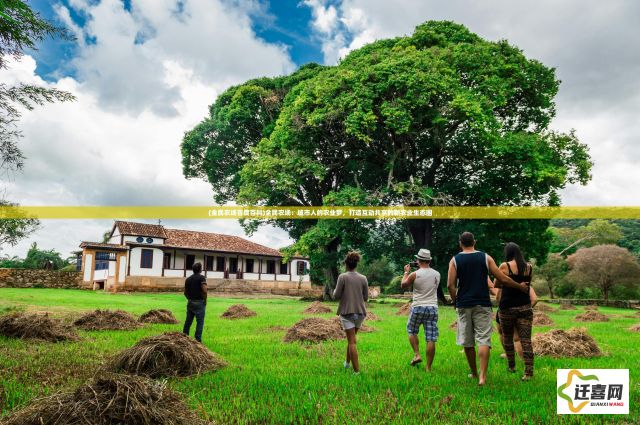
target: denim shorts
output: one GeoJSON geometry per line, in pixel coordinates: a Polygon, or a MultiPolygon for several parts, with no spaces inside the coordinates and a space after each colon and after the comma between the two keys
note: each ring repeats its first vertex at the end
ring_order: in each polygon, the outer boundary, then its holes
{"type": "Polygon", "coordinates": [[[355,328],[358,329],[360,328],[366,316],[366,315],[355,313],[354,314],[340,315],[340,319],[343,329],[347,330],[355,328]]]}

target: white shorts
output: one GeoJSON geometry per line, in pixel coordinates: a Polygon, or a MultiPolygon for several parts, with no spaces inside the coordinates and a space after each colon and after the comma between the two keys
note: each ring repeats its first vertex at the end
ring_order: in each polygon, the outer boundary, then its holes
{"type": "Polygon", "coordinates": [[[355,328],[358,329],[360,328],[366,316],[362,314],[354,313],[355,314],[340,315],[340,319],[343,329],[347,330],[355,328]]]}

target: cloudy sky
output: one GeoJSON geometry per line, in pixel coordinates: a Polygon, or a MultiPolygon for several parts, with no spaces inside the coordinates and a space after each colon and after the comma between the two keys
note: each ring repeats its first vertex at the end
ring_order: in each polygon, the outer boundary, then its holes
{"type": "MultiPolygon", "coordinates": [[[[25,136],[20,143],[28,159],[24,172],[5,177],[6,198],[28,205],[204,205],[212,202],[209,184],[182,178],[179,147],[183,133],[207,115],[207,108],[225,88],[250,78],[285,74],[310,61],[334,65],[346,53],[376,39],[410,34],[417,24],[434,18],[458,21],[489,40],[507,39],[524,50],[525,54],[555,68],[562,83],[557,100],[558,113],[552,127],[561,131],[575,128],[580,139],[589,145],[595,164],[592,183],[585,187],[569,187],[562,193],[565,205],[640,205],[640,178],[634,167],[640,159],[640,120],[636,119],[640,106],[640,2],[633,0],[600,1],[596,0],[486,0],[481,2],[457,0],[442,2],[419,0],[303,0],[33,0],[29,3],[45,16],[65,26],[76,35],[76,42],[45,41],[39,49],[0,73],[0,82],[26,81],[61,88],[77,95],[77,102],[43,107],[25,114],[19,126],[25,136]]],[[[2,247],[0,254],[24,255],[31,241],[67,254],[82,240],[97,240],[112,222],[93,220],[46,220],[32,239],[13,247],[2,247]]],[[[236,221],[165,221],[166,225],[243,235],[236,221]]],[[[285,233],[265,227],[253,236],[255,241],[276,247],[290,243],[285,233]]]]}

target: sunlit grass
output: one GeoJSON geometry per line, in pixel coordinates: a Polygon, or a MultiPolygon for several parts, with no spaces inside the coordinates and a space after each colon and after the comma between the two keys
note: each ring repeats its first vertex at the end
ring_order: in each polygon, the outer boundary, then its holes
{"type": "MultiPolygon", "coordinates": [[[[346,342],[336,341],[312,346],[282,343],[283,330],[273,330],[274,326],[289,327],[302,317],[306,303],[289,299],[247,299],[209,298],[203,341],[230,364],[222,371],[170,382],[205,417],[219,423],[463,423],[476,424],[567,423],[636,422],[640,416],[639,351],[640,334],[628,331],[640,318],[631,318],[628,310],[600,308],[612,321],[603,323],[573,323],[573,317],[583,310],[550,312],[556,328],[587,326],[607,356],[595,359],[559,359],[537,358],[534,381],[521,383],[518,375],[507,374],[505,360],[498,358],[502,350],[495,334],[488,387],[479,389],[468,377],[465,359],[455,344],[455,332],[448,327],[456,315],[451,308],[440,308],[440,336],[433,373],[407,366],[412,354],[405,333],[406,317],[394,315],[398,307],[393,304],[373,304],[373,310],[383,320],[369,323],[377,332],[358,335],[362,374],[357,377],[341,368],[346,342]],[[631,376],[631,416],[556,416],[556,368],[629,368],[631,376]],[[221,319],[220,315],[230,304],[243,302],[257,312],[258,317],[232,321],[221,319]]],[[[170,330],[180,330],[182,325],[148,325],[135,331],[80,332],[83,338],[81,342],[49,344],[0,338],[0,410],[6,413],[27,403],[36,396],[64,388],[72,388],[97,371],[108,356],[133,344],[142,337],[170,330]]],[[[74,317],[82,311],[98,308],[123,309],[138,315],[152,308],[170,308],[180,321],[184,320],[184,299],[181,294],[110,294],[102,292],[37,289],[0,289],[0,312],[17,310],[50,311],[57,317],[74,317]]],[[[544,327],[534,330],[540,332],[552,327],[544,327]]]]}

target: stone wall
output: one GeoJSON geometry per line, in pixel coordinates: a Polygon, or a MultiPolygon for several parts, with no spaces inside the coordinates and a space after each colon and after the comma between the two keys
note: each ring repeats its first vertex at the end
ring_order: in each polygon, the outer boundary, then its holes
{"type": "Polygon", "coordinates": [[[60,288],[65,289],[81,287],[81,273],[73,271],[72,272],[51,270],[10,269],[9,269],[0,269],[0,287],[19,288],[60,288]]]}
{"type": "MultiPolygon", "coordinates": [[[[269,295],[304,296],[320,297],[322,294],[322,287],[315,286],[308,282],[286,281],[249,280],[239,279],[223,279],[207,278],[208,292],[231,295],[258,295],[262,294],[269,295]]],[[[115,291],[158,292],[183,291],[185,278],[161,277],[127,276],[125,283],[116,285],[115,291]]],[[[113,286],[107,289],[114,290],[113,286]]]]}
{"type": "Polygon", "coordinates": [[[563,303],[575,305],[593,305],[614,307],[621,308],[640,308],[640,301],[636,300],[610,300],[606,302],[602,299],[545,299],[544,302],[555,304],[561,304],[563,303]]]}

